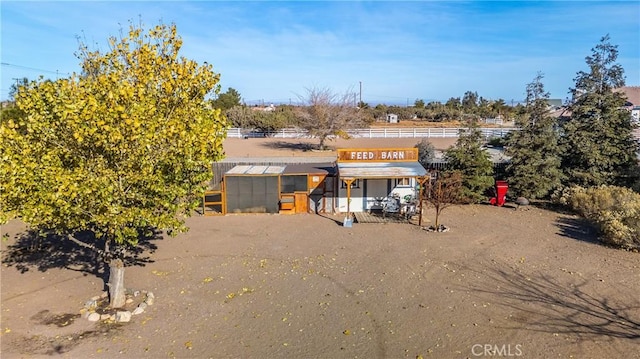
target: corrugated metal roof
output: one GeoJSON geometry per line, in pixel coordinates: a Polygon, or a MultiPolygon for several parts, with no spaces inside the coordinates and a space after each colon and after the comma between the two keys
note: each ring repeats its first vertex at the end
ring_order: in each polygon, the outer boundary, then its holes
{"type": "Polygon", "coordinates": [[[286,166],[276,166],[254,165],[239,165],[234,167],[230,170],[225,173],[225,175],[276,175],[281,174],[284,170],[286,166]]]}
{"type": "Polygon", "coordinates": [[[252,164],[281,163],[285,164],[292,163],[290,164],[299,163],[328,163],[335,162],[337,156],[333,155],[333,156],[281,156],[255,157],[227,157],[220,161],[224,163],[237,163],[252,164]]]}
{"type": "Polygon", "coordinates": [[[336,171],[336,167],[335,163],[307,163],[305,164],[287,164],[283,174],[334,174],[336,171]]]}
{"type": "Polygon", "coordinates": [[[338,163],[338,170],[340,178],[393,178],[412,177],[425,176],[427,173],[426,169],[418,162],[351,162],[347,163],[338,163]]]}

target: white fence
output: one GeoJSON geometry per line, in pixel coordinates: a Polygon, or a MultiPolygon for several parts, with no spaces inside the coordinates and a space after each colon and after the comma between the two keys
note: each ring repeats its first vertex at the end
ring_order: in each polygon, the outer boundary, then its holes
{"type": "MultiPolygon", "coordinates": [[[[465,128],[424,128],[383,128],[355,129],[345,131],[353,138],[451,138],[455,138],[459,136],[459,132],[465,128]]],[[[311,138],[307,131],[300,129],[292,128],[288,128],[277,131],[269,132],[254,131],[238,128],[230,128],[227,134],[227,138],[258,138],[262,137],[283,138],[311,138]]],[[[481,128],[482,135],[487,138],[498,137],[504,137],[507,133],[517,129],[513,128],[481,128]]]]}

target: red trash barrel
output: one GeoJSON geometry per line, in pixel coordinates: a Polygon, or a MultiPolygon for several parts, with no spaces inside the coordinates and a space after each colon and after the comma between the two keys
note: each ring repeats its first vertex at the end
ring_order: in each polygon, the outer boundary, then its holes
{"type": "Polygon", "coordinates": [[[503,206],[504,205],[506,201],[506,197],[508,189],[508,185],[507,181],[501,180],[496,180],[495,183],[495,189],[496,197],[494,197],[490,199],[490,203],[493,205],[499,206],[503,206]]]}

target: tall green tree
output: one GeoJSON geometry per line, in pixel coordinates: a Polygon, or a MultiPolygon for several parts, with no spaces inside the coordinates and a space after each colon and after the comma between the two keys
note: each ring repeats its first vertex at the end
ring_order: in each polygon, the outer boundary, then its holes
{"type": "Polygon", "coordinates": [[[364,116],[373,118],[374,122],[377,121],[385,121],[387,113],[389,113],[389,109],[387,105],[383,104],[377,104],[376,106],[372,108],[366,109],[365,113],[368,113],[364,116]]]}
{"type": "Polygon", "coordinates": [[[21,219],[37,230],[47,231],[99,252],[110,268],[109,290],[111,307],[117,308],[124,305],[124,273],[123,250],[137,246],[140,233],[152,228],[175,233],[186,230],[184,220],[199,204],[211,175],[211,163],[223,157],[222,145],[227,125],[219,110],[213,109],[205,98],[218,89],[219,76],[209,64],[202,65],[178,55],[182,44],[175,25],[158,25],[144,32],[142,28],[132,25],[127,33],[118,38],[110,38],[108,52],[92,51],[82,44],[78,55],[83,73],[55,81],[33,82],[17,93],[16,104],[28,116],[18,121],[2,121],[0,129],[0,223],[14,217],[21,219]],[[94,233],[86,239],[76,236],[80,231],[94,233]]]}
{"type": "Polygon", "coordinates": [[[463,108],[467,113],[471,113],[478,107],[479,101],[479,97],[477,92],[467,91],[466,91],[462,98],[461,103],[463,108]]]}
{"type": "Polygon", "coordinates": [[[562,144],[565,151],[562,162],[562,168],[566,171],[566,184],[586,187],[607,184],[629,186],[631,181],[630,177],[637,165],[638,144],[633,138],[632,133],[633,127],[630,113],[621,107],[627,102],[624,95],[612,90],[624,86],[624,71],[621,65],[616,62],[618,54],[617,45],[611,45],[609,34],[601,39],[599,44],[591,50],[592,54],[586,57],[589,72],[580,71],[575,78],[575,88],[571,89],[574,102],[570,105],[571,117],[563,126],[562,144]]]}
{"type": "Polygon", "coordinates": [[[467,128],[462,130],[455,145],[446,150],[444,158],[447,162],[447,171],[459,171],[462,176],[462,200],[469,203],[476,203],[481,201],[486,198],[484,193],[494,184],[493,173],[493,164],[487,151],[483,148],[484,140],[477,120],[470,119],[466,121],[467,128]]]}
{"type": "Polygon", "coordinates": [[[348,91],[343,94],[339,94],[334,92],[328,88],[306,88],[307,92],[306,96],[300,96],[300,100],[305,104],[298,108],[298,120],[301,127],[307,130],[309,134],[319,139],[319,149],[324,150],[326,146],[326,141],[337,137],[342,138],[348,138],[349,136],[346,130],[359,127],[363,125],[363,114],[357,107],[353,106],[353,98],[354,94],[348,91]]]}
{"type": "Polygon", "coordinates": [[[560,187],[562,174],[560,167],[561,161],[561,153],[559,145],[559,136],[557,130],[557,119],[551,116],[547,108],[547,101],[550,94],[544,90],[543,76],[540,72],[526,88],[526,110],[527,116],[517,120],[516,124],[520,129],[514,132],[508,137],[506,154],[512,157],[507,167],[508,179],[511,192],[527,198],[534,199],[546,197],[553,190],[560,187]]]}
{"type": "Polygon", "coordinates": [[[500,98],[500,99],[496,100],[491,103],[492,115],[499,116],[501,116],[505,119],[509,109],[504,100],[500,98]]]}
{"type": "Polygon", "coordinates": [[[212,100],[212,106],[215,108],[220,109],[224,112],[236,106],[241,105],[242,99],[240,93],[236,90],[230,87],[229,87],[226,92],[218,94],[216,99],[212,100]]]}
{"type": "Polygon", "coordinates": [[[462,106],[461,101],[459,97],[458,98],[450,97],[445,104],[446,107],[453,110],[457,110],[461,109],[462,106]]]}

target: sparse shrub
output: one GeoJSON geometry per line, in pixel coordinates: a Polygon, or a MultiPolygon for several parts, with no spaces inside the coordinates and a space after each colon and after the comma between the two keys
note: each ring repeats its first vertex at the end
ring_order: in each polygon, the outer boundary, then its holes
{"type": "Polygon", "coordinates": [[[462,192],[462,173],[459,171],[452,171],[439,174],[434,183],[433,182],[426,193],[428,196],[427,203],[435,208],[435,220],[434,227],[435,229],[439,228],[439,218],[441,213],[444,209],[456,204],[459,202],[462,192]]]}
{"type": "Polygon", "coordinates": [[[640,250],[640,195],[628,188],[612,186],[600,186],[588,188],[573,187],[565,191],[560,198],[560,203],[564,203],[595,224],[602,234],[601,238],[603,242],[620,248],[640,250]]]}
{"type": "Polygon", "coordinates": [[[436,149],[435,149],[434,145],[425,138],[422,138],[420,142],[418,142],[413,148],[418,148],[419,163],[423,165],[423,167],[428,168],[429,164],[435,159],[435,153],[436,149]]]}

